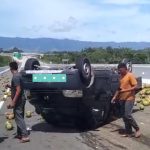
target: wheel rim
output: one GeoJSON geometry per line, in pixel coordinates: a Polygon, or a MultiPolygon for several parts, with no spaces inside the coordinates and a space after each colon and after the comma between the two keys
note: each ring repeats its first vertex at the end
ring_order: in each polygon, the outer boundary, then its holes
{"type": "Polygon", "coordinates": [[[81,80],[84,85],[87,86],[90,84],[91,78],[91,66],[89,60],[86,58],[78,58],[76,61],[76,68],[78,69],[80,77],[81,77],[81,80]]]}
{"type": "Polygon", "coordinates": [[[32,66],[33,70],[38,70],[37,64],[33,64],[32,66]]]}
{"type": "Polygon", "coordinates": [[[124,58],[122,61],[122,63],[125,63],[129,72],[132,72],[132,64],[131,60],[124,58]]]}
{"type": "Polygon", "coordinates": [[[90,68],[88,64],[86,62],[83,66],[83,70],[85,73],[87,78],[90,74],[90,68]]]}
{"type": "Polygon", "coordinates": [[[132,72],[130,71],[132,71],[132,67],[131,62],[129,62],[126,64],[128,71],[132,72]]]}

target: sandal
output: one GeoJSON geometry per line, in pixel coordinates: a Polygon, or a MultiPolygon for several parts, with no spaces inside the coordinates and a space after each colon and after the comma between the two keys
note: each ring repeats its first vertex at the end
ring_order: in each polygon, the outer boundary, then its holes
{"type": "Polygon", "coordinates": [[[20,141],[20,143],[23,143],[30,142],[30,138],[28,137],[22,137],[20,141]]]}

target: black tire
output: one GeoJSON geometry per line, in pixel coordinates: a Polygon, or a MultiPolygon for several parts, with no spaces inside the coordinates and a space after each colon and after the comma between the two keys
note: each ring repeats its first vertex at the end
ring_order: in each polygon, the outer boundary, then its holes
{"type": "Polygon", "coordinates": [[[76,60],[76,67],[79,71],[80,76],[83,83],[84,84],[87,86],[90,84],[91,78],[91,66],[90,61],[86,58],[81,58],[83,57],[79,58],[76,60]]]}
{"type": "Polygon", "coordinates": [[[34,58],[30,58],[26,61],[25,65],[24,70],[38,70],[38,67],[36,66],[40,66],[40,64],[38,60],[34,58]]]}
{"type": "Polygon", "coordinates": [[[129,72],[132,72],[132,61],[126,58],[124,58],[121,62],[126,64],[127,68],[129,72]]]}

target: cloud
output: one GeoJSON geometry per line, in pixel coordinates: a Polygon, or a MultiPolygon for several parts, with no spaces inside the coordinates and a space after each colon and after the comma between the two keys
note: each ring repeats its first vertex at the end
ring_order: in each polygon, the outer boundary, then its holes
{"type": "Polygon", "coordinates": [[[113,34],[113,35],[118,33],[114,30],[109,30],[107,31],[109,34],[113,34]]]}
{"type": "Polygon", "coordinates": [[[28,32],[35,32],[36,33],[41,31],[44,27],[43,25],[34,25],[30,27],[23,27],[23,31],[24,30],[28,32]]]}
{"type": "Polygon", "coordinates": [[[68,19],[61,22],[62,21],[55,21],[48,29],[53,32],[69,32],[74,29],[76,28],[77,23],[77,19],[71,16],[68,18],[68,19]]]}
{"type": "Polygon", "coordinates": [[[28,37],[43,37],[62,38],[66,38],[82,40],[95,41],[134,41],[142,39],[149,40],[148,36],[150,32],[146,31],[150,26],[150,12],[149,8],[150,0],[52,0],[28,0],[24,1],[16,0],[2,0],[0,7],[0,27],[1,25],[0,31],[1,35],[7,36],[28,37]]]}

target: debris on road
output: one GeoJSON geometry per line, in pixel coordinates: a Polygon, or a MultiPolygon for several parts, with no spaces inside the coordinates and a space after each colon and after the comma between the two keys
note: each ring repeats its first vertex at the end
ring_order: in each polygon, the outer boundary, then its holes
{"type": "Polygon", "coordinates": [[[13,129],[13,125],[12,122],[7,120],[5,123],[5,126],[6,130],[12,130],[13,129]]]}
{"type": "Polygon", "coordinates": [[[140,110],[144,110],[145,105],[146,106],[150,106],[150,87],[144,87],[136,96],[136,103],[138,103],[139,107],[140,110]]]}

